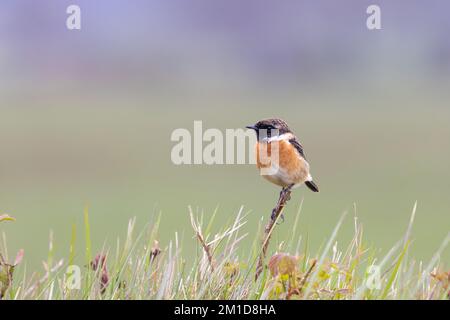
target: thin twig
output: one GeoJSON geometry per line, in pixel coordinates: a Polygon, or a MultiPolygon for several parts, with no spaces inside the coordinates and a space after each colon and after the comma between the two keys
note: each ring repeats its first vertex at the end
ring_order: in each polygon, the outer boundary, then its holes
{"type": "Polygon", "coordinates": [[[299,290],[300,292],[303,288],[307,280],[308,279],[317,263],[317,260],[314,259],[312,262],[310,267],[302,279],[301,279],[299,287],[300,288],[299,290]]]}
{"type": "Polygon", "coordinates": [[[214,272],[215,268],[214,267],[213,256],[212,258],[211,248],[210,244],[207,244],[202,234],[201,230],[201,226],[195,221],[191,208],[189,207],[191,222],[193,228],[196,234],[196,236],[202,246],[203,249],[207,257],[211,271],[212,272],[214,272]]]}
{"type": "Polygon", "coordinates": [[[202,246],[206,255],[212,272],[214,272],[214,267],[212,255],[210,250],[210,246],[206,244],[203,237],[201,233],[197,232],[196,234],[198,239],[202,246]]]}
{"type": "Polygon", "coordinates": [[[257,280],[263,270],[264,261],[266,257],[268,247],[272,232],[275,226],[278,219],[282,212],[285,205],[289,201],[292,187],[287,187],[282,189],[279,198],[275,207],[272,211],[272,215],[271,218],[265,227],[263,240],[262,244],[262,248],[256,269],[255,277],[255,281],[257,280]]]}

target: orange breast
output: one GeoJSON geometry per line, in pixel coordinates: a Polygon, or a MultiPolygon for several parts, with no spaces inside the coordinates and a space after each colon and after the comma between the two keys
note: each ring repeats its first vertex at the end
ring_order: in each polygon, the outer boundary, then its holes
{"type": "Polygon", "coordinates": [[[257,142],[255,146],[256,148],[256,164],[258,168],[259,169],[263,168],[267,168],[271,166],[271,146],[272,145],[263,143],[257,142]]]}
{"type": "Polygon", "coordinates": [[[258,142],[256,145],[256,163],[258,168],[270,168],[272,165],[280,169],[278,173],[276,173],[277,179],[281,179],[285,185],[303,183],[307,178],[309,174],[309,166],[305,159],[299,155],[296,149],[287,141],[282,140],[277,142],[278,146],[274,145],[276,142],[268,143],[262,143],[258,142]],[[278,156],[277,158],[276,153],[278,148],[278,156]]]}

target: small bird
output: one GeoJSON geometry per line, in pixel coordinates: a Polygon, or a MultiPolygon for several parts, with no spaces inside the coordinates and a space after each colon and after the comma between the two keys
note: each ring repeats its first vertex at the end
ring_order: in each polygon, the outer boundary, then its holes
{"type": "Polygon", "coordinates": [[[310,173],[310,166],[306,159],[303,147],[289,128],[286,122],[280,119],[266,119],[257,122],[255,125],[245,127],[255,130],[257,135],[256,152],[256,165],[266,180],[282,187],[282,192],[287,190],[304,184],[314,192],[319,192],[319,188],[314,181],[310,173]],[[272,143],[277,142],[278,158],[272,154],[275,149],[272,143]],[[270,169],[263,172],[262,169],[270,169]]]}

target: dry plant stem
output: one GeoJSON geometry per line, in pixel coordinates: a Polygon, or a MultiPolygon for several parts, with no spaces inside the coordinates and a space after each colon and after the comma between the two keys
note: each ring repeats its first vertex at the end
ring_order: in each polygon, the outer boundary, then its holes
{"type": "Polygon", "coordinates": [[[307,280],[308,279],[317,263],[317,260],[314,260],[305,275],[301,280],[300,284],[299,288],[300,287],[299,291],[301,291],[303,288],[307,280]]]}
{"type": "Polygon", "coordinates": [[[191,223],[194,230],[197,238],[202,246],[203,249],[207,257],[211,271],[212,272],[214,272],[215,268],[214,267],[214,263],[211,250],[209,245],[206,242],[202,234],[201,227],[200,223],[195,221],[192,211],[192,210],[189,206],[189,211],[190,215],[191,223]]]}
{"type": "Polygon", "coordinates": [[[290,197],[292,186],[282,188],[276,207],[272,211],[271,218],[265,227],[263,240],[262,245],[262,250],[258,262],[256,269],[255,277],[255,281],[257,280],[263,269],[264,262],[267,252],[272,231],[287,202],[290,200],[290,197]]]}
{"type": "Polygon", "coordinates": [[[64,263],[63,259],[62,259],[50,270],[46,270],[46,274],[40,279],[24,293],[23,297],[25,298],[26,297],[32,293],[37,289],[45,284],[45,283],[49,278],[51,274],[56,272],[57,271],[62,267],[64,263]]]}
{"type": "Polygon", "coordinates": [[[204,240],[202,235],[198,232],[197,233],[197,237],[203,248],[207,256],[208,261],[211,269],[211,272],[214,272],[214,267],[213,260],[210,248],[210,246],[206,244],[206,243],[204,240]]]}

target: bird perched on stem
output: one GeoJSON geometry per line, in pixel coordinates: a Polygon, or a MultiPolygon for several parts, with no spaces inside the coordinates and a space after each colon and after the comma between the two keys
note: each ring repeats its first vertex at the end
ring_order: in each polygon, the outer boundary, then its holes
{"type": "MultiPolygon", "coordinates": [[[[313,179],[310,173],[310,166],[306,159],[303,147],[288,126],[286,122],[280,119],[266,119],[257,122],[255,125],[247,126],[247,128],[255,130],[257,135],[256,152],[256,162],[257,166],[264,178],[273,183],[282,187],[280,198],[288,192],[290,193],[291,189],[304,184],[314,192],[319,192],[319,188],[313,179]]],[[[274,211],[271,218],[274,219],[274,211]]]]}
{"type": "Polygon", "coordinates": [[[306,160],[303,148],[293,133],[289,128],[286,122],[280,119],[267,119],[259,121],[254,125],[246,127],[256,131],[257,138],[256,149],[256,163],[261,175],[271,182],[282,187],[279,198],[276,205],[272,211],[271,218],[268,222],[264,230],[265,235],[262,244],[262,248],[256,268],[255,279],[256,281],[262,272],[265,258],[267,253],[272,232],[276,222],[279,217],[283,218],[282,212],[284,207],[289,200],[292,188],[305,184],[310,189],[315,192],[319,191],[318,187],[315,183],[310,173],[309,163],[306,160]]]}

